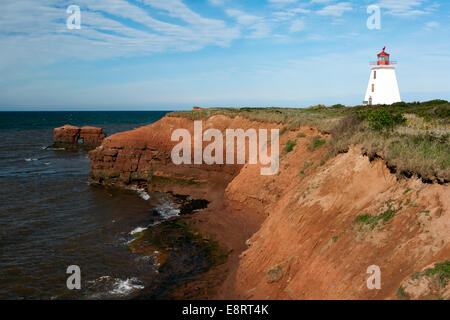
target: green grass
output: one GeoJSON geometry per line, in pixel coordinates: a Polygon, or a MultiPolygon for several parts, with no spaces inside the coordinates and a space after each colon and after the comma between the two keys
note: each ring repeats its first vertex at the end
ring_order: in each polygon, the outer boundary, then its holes
{"type": "Polygon", "coordinates": [[[444,260],[446,261],[435,263],[432,268],[428,268],[421,272],[416,272],[411,275],[411,279],[413,280],[417,280],[422,277],[425,276],[429,277],[438,281],[440,288],[444,288],[448,285],[450,278],[450,261],[448,260],[444,260]]]}
{"type": "Polygon", "coordinates": [[[316,149],[320,147],[326,143],[326,141],[324,140],[319,139],[315,138],[314,137],[312,144],[314,149],[316,149]]]}
{"type": "Polygon", "coordinates": [[[400,286],[397,290],[397,294],[399,298],[404,299],[408,299],[409,297],[409,296],[406,292],[402,286],[400,286]]]}
{"type": "Polygon", "coordinates": [[[363,152],[369,155],[381,155],[391,168],[395,169],[395,172],[399,174],[411,175],[416,174],[423,178],[432,180],[436,179],[445,180],[450,180],[450,147],[448,136],[442,136],[438,137],[426,132],[415,132],[412,134],[407,134],[400,132],[380,132],[369,129],[367,123],[361,122],[352,129],[344,130],[346,129],[336,130],[342,133],[339,135],[334,135],[330,143],[332,149],[335,154],[346,151],[352,145],[361,145],[363,152]]]}
{"type": "Polygon", "coordinates": [[[373,130],[379,131],[388,130],[393,130],[397,126],[406,123],[406,118],[400,113],[395,113],[391,112],[388,108],[378,108],[376,109],[372,109],[360,111],[359,116],[368,121],[369,127],[373,130]]]}
{"type": "Polygon", "coordinates": [[[446,261],[439,263],[435,263],[434,267],[433,268],[429,268],[424,271],[425,275],[432,277],[437,277],[437,280],[438,278],[440,284],[443,288],[446,287],[450,278],[450,261],[446,259],[446,261]]]}
{"type": "Polygon", "coordinates": [[[184,117],[193,120],[199,120],[208,118],[214,115],[226,115],[232,117],[241,116],[250,120],[288,124],[293,128],[297,126],[304,125],[316,126],[319,130],[325,130],[333,128],[338,122],[333,120],[339,120],[351,114],[360,114],[366,111],[387,108],[391,114],[400,114],[409,113],[414,114],[428,121],[439,120],[448,120],[450,117],[450,107],[448,102],[443,100],[433,100],[426,102],[399,103],[388,106],[363,106],[347,107],[340,105],[336,105],[329,107],[322,105],[318,105],[305,108],[275,108],[277,107],[261,108],[248,107],[242,108],[219,108],[185,111],[178,111],[168,114],[169,117],[184,117]]]}
{"type": "Polygon", "coordinates": [[[308,161],[310,162],[306,162],[303,168],[303,170],[305,170],[310,167],[314,164],[314,161],[308,161]]]}
{"type": "Polygon", "coordinates": [[[370,155],[380,155],[397,174],[409,176],[414,174],[424,179],[443,182],[450,180],[450,145],[449,141],[450,133],[450,103],[444,100],[433,100],[425,102],[398,103],[388,106],[364,106],[346,107],[340,104],[329,107],[319,105],[306,108],[221,108],[190,111],[179,111],[168,114],[168,117],[185,117],[192,120],[201,120],[216,115],[225,115],[233,118],[238,116],[254,121],[275,123],[282,124],[284,131],[298,128],[302,126],[314,126],[323,133],[331,133],[332,139],[328,142],[319,138],[313,140],[309,147],[311,151],[326,145],[335,154],[347,151],[351,145],[361,145],[362,151],[370,155]]]}
{"type": "Polygon", "coordinates": [[[369,227],[372,231],[380,222],[384,224],[386,223],[394,217],[397,212],[397,211],[393,210],[391,202],[393,201],[388,201],[387,203],[386,201],[387,207],[387,209],[381,213],[377,215],[373,215],[365,214],[357,216],[354,221],[355,224],[360,224],[369,226],[369,227]]]}
{"type": "Polygon", "coordinates": [[[320,138],[322,137],[318,136],[314,136],[311,141],[307,146],[308,150],[310,151],[314,151],[314,150],[319,148],[323,146],[326,142],[327,141],[320,138]]]}
{"type": "Polygon", "coordinates": [[[293,151],[293,150],[297,143],[294,141],[289,140],[286,144],[283,150],[284,150],[284,152],[288,153],[292,151],[293,151]]]}

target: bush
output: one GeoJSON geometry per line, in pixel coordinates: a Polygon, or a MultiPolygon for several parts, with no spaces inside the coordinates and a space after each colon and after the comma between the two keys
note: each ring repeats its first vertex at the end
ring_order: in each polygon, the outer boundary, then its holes
{"type": "Polygon", "coordinates": [[[322,140],[320,136],[315,136],[312,140],[307,146],[307,147],[309,151],[313,151],[318,148],[319,148],[325,144],[326,142],[326,140],[322,140]]]}
{"type": "Polygon", "coordinates": [[[285,152],[288,153],[292,151],[293,151],[294,147],[296,146],[296,142],[294,141],[289,140],[286,145],[284,149],[285,152]]]}
{"type": "Polygon", "coordinates": [[[357,129],[360,124],[362,119],[354,114],[355,113],[352,113],[346,116],[347,117],[342,118],[336,126],[330,130],[330,132],[333,137],[334,138],[338,138],[343,136],[347,134],[352,135],[357,129]]]}
{"type": "Polygon", "coordinates": [[[429,106],[434,106],[443,104],[447,104],[448,102],[449,101],[438,99],[434,99],[436,100],[432,100],[424,102],[423,103],[424,105],[429,106]]]}
{"type": "Polygon", "coordinates": [[[434,268],[430,268],[424,271],[427,276],[433,276],[437,275],[438,278],[440,282],[443,287],[446,287],[450,278],[450,261],[445,261],[441,263],[435,263],[434,268]]]}
{"type": "Polygon", "coordinates": [[[400,108],[408,107],[408,104],[405,102],[397,102],[395,103],[394,103],[390,106],[393,107],[402,107],[400,108]]]}
{"type": "Polygon", "coordinates": [[[387,129],[387,130],[391,130],[398,125],[406,123],[406,118],[401,114],[395,114],[386,110],[385,108],[381,108],[374,110],[368,110],[360,114],[362,118],[367,119],[369,123],[369,127],[373,130],[380,131],[387,129]]]}
{"type": "Polygon", "coordinates": [[[313,146],[314,148],[318,148],[322,146],[322,145],[326,143],[326,141],[324,140],[318,139],[314,139],[313,142],[313,146]]]}

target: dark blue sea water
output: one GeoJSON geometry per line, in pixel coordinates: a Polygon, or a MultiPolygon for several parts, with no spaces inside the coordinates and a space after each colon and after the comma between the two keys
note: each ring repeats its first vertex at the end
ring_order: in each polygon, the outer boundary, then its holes
{"type": "Polygon", "coordinates": [[[168,112],[164,111],[117,111],[113,112],[97,111],[88,112],[84,111],[79,112],[69,111],[71,112],[63,111],[59,112],[0,112],[0,131],[11,130],[17,131],[24,130],[51,129],[65,124],[69,124],[77,126],[89,125],[102,127],[108,131],[109,135],[118,131],[128,130],[138,126],[149,124],[162,118],[168,112]]]}
{"type": "Polygon", "coordinates": [[[53,128],[67,124],[101,126],[108,135],[116,132],[130,130],[156,121],[164,116],[166,112],[0,112],[0,299],[55,299],[74,298],[78,299],[119,298],[131,297],[140,291],[158,272],[152,262],[152,257],[132,253],[127,247],[127,242],[133,239],[131,232],[150,223],[149,209],[165,204],[155,194],[147,195],[134,191],[114,190],[88,185],[89,160],[85,151],[71,152],[60,150],[49,150],[44,148],[52,144],[53,128]],[[81,268],[82,280],[82,290],[68,291],[66,284],[66,268],[71,265],[77,265],[81,268]]]}

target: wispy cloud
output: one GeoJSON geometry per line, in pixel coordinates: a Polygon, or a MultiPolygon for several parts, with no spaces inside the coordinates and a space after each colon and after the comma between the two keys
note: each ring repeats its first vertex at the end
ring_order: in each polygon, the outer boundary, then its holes
{"type": "Polygon", "coordinates": [[[246,32],[246,37],[251,38],[261,38],[265,37],[269,35],[271,31],[270,25],[267,20],[263,17],[247,13],[237,9],[227,9],[226,11],[227,15],[235,19],[239,24],[245,28],[249,32],[246,32]]]}
{"type": "Polygon", "coordinates": [[[425,29],[429,31],[430,31],[439,27],[441,25],[438,22],[434,21],[430,21],[425,24],[425,29]]]}
{"type": "MultiPolygon", "coordinates": [[[[82,59],[89,59],[148,54],[153,52],[174,51],[191,51],[200,49],[210,45],[227,46],[235,39],[240,37],[239,27],[229,26],[225,21],[203,17],[190,9],[180,0],[167,0],[163,1],[149,0],[138,0],[139,6],[124,0],[99,1],[95,0],[80,0],[76,3],[82,8],[82,30],[66,30],[65,20],[68,16],[60,0],[42,0],[38,2],[30,0],[21,1],[8,1],[2,8],[3,17],[0,21],[0,44],[2,48],[9,48],[8,52],[19,52],[23,55],[31,54],[36,58],[50,55],[55,59],[73,56],[82,59]],[[151,15],[157,11],[159,16],[164,16],[171,18],[170,22],[157,19],[151,15]]],[[[8,53],[2,50],[1,56],[7,59],[14,59],[18,57],[4,57],[8,53]]]]}
{"type": "Polygon", "coordinates": [[[305,22],[303,20],[297,19],[293,21],[289,29],[290,32],[293,33],[301,31],[305,28],[305,22]]]}
{"type": "Polygon", "coordinates": [[[380,7],[386,9],[386,13],[395,16],[402,16],[406,17],[409,16],[422,15],[430,12],[426,9],[421,6],[427,1],[421,0],[381,0],[376,4],[380,7]]]}
{"type": "Polygon", "coordinates": [[[290,4],[295,3],[299,0],[268,0],[269,3],[278,4],[290,4]]]}
{"type": "Polygon", "coordinates": [[[332,4],[334,5],[329,5],[316,12],[320,15],[327,16],[331,16],[338,17],[342,16],[345,12],[353,10],[352,6],[350,2],[340,2],[342,3],[332,4]]]}

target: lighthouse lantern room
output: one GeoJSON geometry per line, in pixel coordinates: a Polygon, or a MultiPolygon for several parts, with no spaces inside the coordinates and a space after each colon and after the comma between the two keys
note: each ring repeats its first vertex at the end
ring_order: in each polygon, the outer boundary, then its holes
{"type": "Polygon", "coordinates": [[[371,72],[368,87],[366,91],[365,98],[363,103],[367,105],[390,104],[401,101],[396,75],[396,68],[397,62],[390,60],[390,55],[385,52],[386,47],[384,47],[381,53],[377,55],[378,58],[376,62],[371,62],[371,72]]]}

